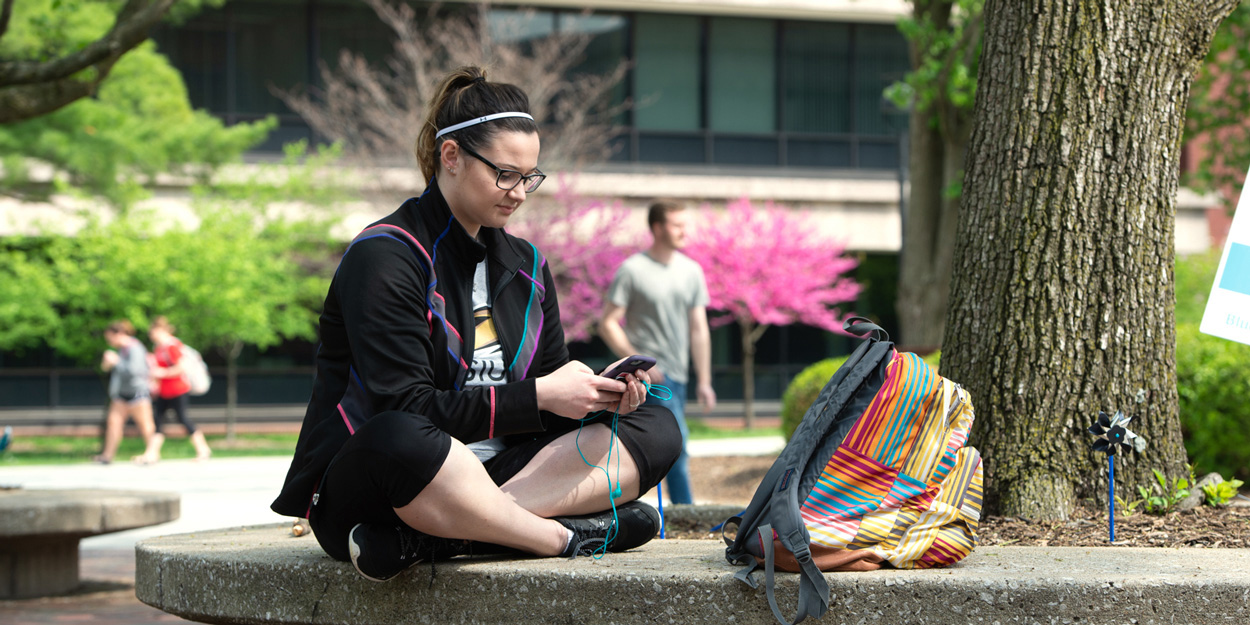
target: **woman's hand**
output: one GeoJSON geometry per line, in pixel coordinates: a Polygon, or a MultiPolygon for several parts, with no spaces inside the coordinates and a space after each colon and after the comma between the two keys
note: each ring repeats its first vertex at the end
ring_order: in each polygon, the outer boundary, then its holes
{"type": "Polygon", "coordinates": [[[588,366],[578,361],[571,361],[554,372],[536,379],[536,390],[539,409],[551,412],[560,416],[573,419],[583,419],[589,414],[604,410],[619,410],[622,414],[633,411],[645,396],[645,390],[636,377],[627,374],[626,381],[609,379],[595,374],[588,366]]]}
{"type": "MultiPolygon", "coordinates": [[[[636,410],[646,399],[648,387],[652,378],[650,371],[644,370],[629,372],[618,378],[627,384],[627,389],[616,408],[618,414],[628,414],[636,410]]],[[[609,365],[604,371],[610,371],[631,357],[623,358],[609,365]]]]}

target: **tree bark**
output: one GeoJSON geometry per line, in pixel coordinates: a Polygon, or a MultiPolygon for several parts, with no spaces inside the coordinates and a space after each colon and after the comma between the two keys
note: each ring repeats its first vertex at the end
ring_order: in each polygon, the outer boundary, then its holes
{"type": "Polygon", "coordinates": [[[1237,0],[1137,2],[1038,0],[1024,4],[990,0],[985,7],[986,30],[957,245],[942,370],[971,391],[978,417],[971,437],[985,458],[986,512],[1043,519],[1067,518],[1081,498],[1107,503],[1107,461],[1089,449],[1093,438],[1085,431],[1099,411],[1121,410],[1135,417],[1130,425],[1149,445],[1141,456],[1116,458],[1118,493],[1149,482],[1151,467],[1177,478],[1186,470],[1176,392],[1173,272],[1175,205],[1183,119],[1190,83],[1220,21],[1237,5],[1237,0]]]}

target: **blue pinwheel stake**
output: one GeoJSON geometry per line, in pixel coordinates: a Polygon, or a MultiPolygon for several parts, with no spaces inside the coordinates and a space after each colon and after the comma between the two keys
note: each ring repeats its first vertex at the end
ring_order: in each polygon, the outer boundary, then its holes
{"type": "Polygon", "coordinates": [[[1144,440],[1126,427],[1132,418],[1118,411],[1112,417],[1101,411],[1098,417],[1088,431],[1096,437],[1092,447],[1094,451],[1104,452],[1108,455],[1109,477],[1109,532],[1110,542],[1115,542],[1114,522],[1115,502],[1114,459],[1118,450],[1124,453],[1144,451],[1146,445],[1144,440]]]}

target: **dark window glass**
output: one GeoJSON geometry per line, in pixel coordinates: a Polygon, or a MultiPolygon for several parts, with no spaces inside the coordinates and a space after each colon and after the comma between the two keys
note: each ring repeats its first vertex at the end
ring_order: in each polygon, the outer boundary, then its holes
{"type": "Polygon", "coordinates": [[[712,18],[710,23],[708,64],[709,82],[709,128],[715,131],[746,133],[763,133],[776,131],[776,99],[775,26],[772,20],[732,18],[712,18]]]}
{"type": "MultiPolygon", "coordinates": [[[[338,68],[341,54],[345,49],[362,56],[374,67],[385,67],[384,63],[393,53],[394,31],[382,23],[375,12],[363,3],[353,0],[319,0],[315,6],[315,23],[318,59],[334,70],[338,68]]],[[[424,17],[425,8],[415,7],[419,19],[424,17]]],[[[313,72],[320,72],[315,67],[313,72]]]]}
{"type": "Polygon", "coordinates": [[[838,139],[790,138],[787,141],[787,165],[792,166],[804,167],[849,168],[853,166],[850,141],[838,139]]]}
{"type": "Polygon", "coordinates": [[[893,105],[885,101],[882,94],[890,84],[902,79],[909,68],[908,43],[893,25],[857,25],[855,39],[855,131],[860,134],[875,135],[894,135],[900,131],[899,120],[890,118],[894,110],[893,105]]]}
{"type": "Polygon", "coordinates": [[[556,31],[556,14],[550,11],[538,11],[511,9],[491,9],[487,15],[487,23],[492,39],[501,43],[522,43],[521,49],[527,54],[533,49],[529,46],[535,41],[549,36],[556,31]]]}
{"type": "Polygon", "coordinates": [[[631,140],[630,136],[626,131],[616,135],[609,140],[610,155],[608,160],[612,162],[631,162],[630,144],[631,140]]]}
{"type": "MultiPolygon", "coordinates": [[[[627,19],[622,15],[603,14],[579,15],[575,14],[560,14],[559,29],[563,32],[576,32],[593,37],[585,50],[585,60],[572,70],[573,80],[578,80],[577,74],[589,74],[603,76],[615,71],[626,59],[627,37],[629,32],[627,19]]],[[[627,89],[626,79],[621,79],[609,95],[609,103],[617,108],[625,102],[627,89]]],[[[616,119],[616,123],[623,124],[627,122],[626,114],[623,110],[616,119]]]]}
{"type": "Polygon", "coordinates": [[[675,135],[640,133],[639,138],[639,160],[646,162],[686,163],[701,163],[706,162],[705,147],[705,141],[702,135],[691,135],[687,136],[675,135]]]}
{"type": "Polygon", "coordinates": [[[858,167],[873,169],[894,169],[898,167],[899,163],[898,143],[893,141],[860,140],[858,148],[858,167]]]}
{"type": "Polygon", "coordinates": [[[181,74],[192,106],[218,115],[228,113],[227,90],[227,26],[221,9],[205,11],[190,22],[181,26],[163,25],[153,35],[157,48],[181,74]]]}
{"type": "Polygon", "coordinates": [[[246,114],[290,113],[289,109],[270,91],[271,87],[286,89],[309,83],[308,9],[306,3],[298,0],[271,0],[265,3],[233,2],[229,5],[237,40],[236,62],[237,87],[235,112],[246,114]]]}
{"type": "Polygon", "coordinates": [[[695,130],[700,128],[700,30],[699,17],[686,16],[640,14],[636,17],[634,89],[636,106],[635,125],[640,130],[695,130]]]}
{"type": "Polygon", "coordinates": [[[845,24],[785,22],[783,36],[784,129],[793,132],[845,133],[851,129],[850,25],[845,24]]]}
{"type": "Polygon", "coordinates": [[[713,163],[724,164],[774,166],[778,165],[778,143],[776,137],[737,137],[718,135],[714,137],[713,148],[713,163]]]}

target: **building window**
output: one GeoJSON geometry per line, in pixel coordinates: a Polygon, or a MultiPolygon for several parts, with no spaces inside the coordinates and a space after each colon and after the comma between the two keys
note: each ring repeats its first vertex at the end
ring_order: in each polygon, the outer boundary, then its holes
{"type": "Polygon", "coordinates": [[[700,57],[701,31],[699,18],[690,16],[663,16],[638,14],[635,32],[635,54],[634,91],[637,101],[633,124],[640,130],[681,131],[701,129],[700,100],[700,57]]]}
{"type": "Polygon", "coordinates": [[[784,129],[789,132],[810,133],[847,133],[851,128],[851,26],[846,24],[811,23],[785,23],[783,39],[782,63],[784,68],[784,129]]]}
{"type": "MultiPolygon", "coordinates": [[[[535,11],[493,7],[484,13],[485,22],[498,40],[528,42],[560,30],[592,35],[583,60],[571,73],[604,73],[628,60],[633,70],[612,96],[618,104],[632,99],[636,107],[617,118],[622,132],[616,141],[613,161],[764,167],[892,169],[899,164],[899,123],[882,103],[882,90],[908,70],[907,43],[892,25],[639,13],[586,13],[562,9],[535,11]]],[[[281,126],[260,149],[277,150],[286,142],[312,136],[308,126],[270,91],[319,83],[319,61],[335,66],[342,49],[352,49],[380,67],[392,51],[392,34],[367,7],[350,0],[236,0],[219,9],[209,10],[179,26],[163,26],[154,38],[184,76],[192,103],[236,124],[276,113],[281,126]]],[[[416,3],[418,13],[427,10],[428,4],[416,3]]]]}
{"type": "Polygon", "coordinates": [[[714,18],[710,21],[709,44],[709,127],[713,132],[770,134],[776,132],[776,29],[772,21],[731,18],[714,18]]]}

